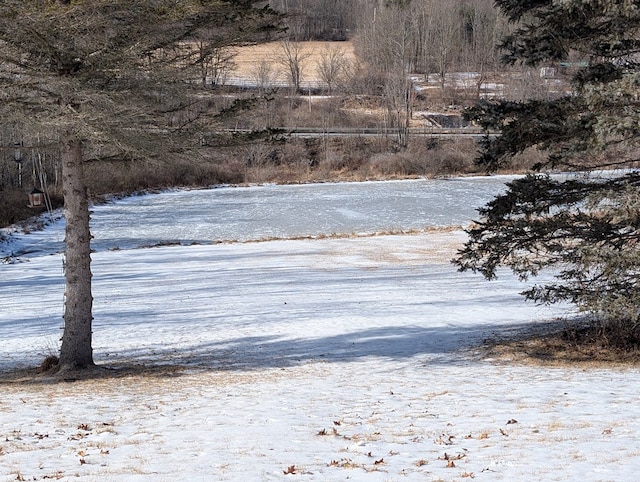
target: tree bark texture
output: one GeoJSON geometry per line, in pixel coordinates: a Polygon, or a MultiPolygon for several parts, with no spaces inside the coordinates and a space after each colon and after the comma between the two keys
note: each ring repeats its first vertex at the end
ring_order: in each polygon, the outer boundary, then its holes
{"type": "Polygon", "coordinates": [[[72,135],[63,135],[61,156],[66,225],[65,240],[65,279],[66,283],[64,325],[59,365],[61,370],[72,370],[85,368],[94,364],[92,352],[92,296],[91,283],[92,279],[90,250],[89,207],[88,196],[83,175],[83,150],[81,141],[72,135]]]}

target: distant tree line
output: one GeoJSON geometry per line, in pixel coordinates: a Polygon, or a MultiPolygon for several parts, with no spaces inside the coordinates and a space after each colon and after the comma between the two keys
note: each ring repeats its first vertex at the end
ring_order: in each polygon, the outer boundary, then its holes
{"type": "Polygon", "coordinates": [[[452,65],[472,66],[476,69],[496,64],[495,46],[499,37],[504,33],[505,23],[491,0],[271,0],[272,7],[288,14],[289,38],[294,41],[321,40],[353,40],[357,42],[359,54],[374,68],[381,68],[385,71],[395,67],[399,61],[413,72],[445,72],[452,65]]]}
{"type": "Polygon", "coordinates": [[[452,67],[475,71],[497,66],[497,52],[495,47],[504,27],[492,0],[425,0],[417,2],[395,0],[383,2],[370,1],[361,6],[357,30],[353,38],[356,43],[359,55],[372,67],[385,72],[400,66],[409,71],[417,73],[438,73],[443,75],[452,67]]]}
{"type": "Polygon", "coordinates": [[[359,19],[359,8],[362,4],[371,2],[361,0],[270,0],[271,7],[287,14],[288,18],[289,33],[295,41],[316,40],[332,40],[337,41],[350,39],[355,32],[359,19]]]}

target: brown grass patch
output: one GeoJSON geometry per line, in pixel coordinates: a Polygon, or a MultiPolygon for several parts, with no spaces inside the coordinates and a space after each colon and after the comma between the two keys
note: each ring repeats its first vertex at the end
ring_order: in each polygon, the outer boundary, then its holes
{"type": "Polygon", "coordinates": [[[537,366],[573,367],[588,368],[635,367],[640,365],[640,349],[622,344],[613,343],[605,338],[599,325],[578,323],[568,324],[561,328],[550,329],[550,327],[532,329],[511,337],[487,340],[483,347],[483,357],[501,363],[532,365],[537,366]]]}
{"type": "Polygon", "coordinates": [[[22,386],[63,383],[85,382],[117,379],[121,380],[136,377],[159,379],[170,379],[184,375],[188,370],[186,366],[164,365],[152,365],[148,366],[136,365],[126,365],[111,367],[94,366],[83,370],[61,373],[55,371],[56,366],[48,366],[46,370],[43,368],[47,360],[41,366],[15,369],[0,374],[0,386],[7,388],[11,386],[22,386]]]}
{"type": "MultiPolygon", "coordinates": [[[[266,61],[273,64],[281,79],[285,77],[284,67],[278,63],[283,60],[283,51],[280,41],[235,48],[236,55],[233,60],[235,67],[230,75],[250,79],[255,77],[260,61],[266,61]]],[[[304,81],[318,81],[317,65],[325,51],[332,48],[339,48],[343,50],[346,62],[353,62],[355,58],[353,44],[349,41],[308,41],[299,43],[302,62],[304,81]]]]}
{"type": "Polygon", "coordinates": [[[144,393],[144,395],[173,393],[186,388],[220,386],[253,385],[267,381],[276,383],[282,380],[306,379],[310,376],[323,376],[327,373],[324,364],[260,370],[248,370],[238,367],[221,368],[186,364],[156,363],[142,364],[124,361],[106,366],[98,365],[82,370],[64,373],[42,373],[38,367],[12,369],[0,373],[0,389],[5,393],[23,393],[32,392],[52,396],[57,394],[66,396],[74,393],[133,394],[144,393]]]}

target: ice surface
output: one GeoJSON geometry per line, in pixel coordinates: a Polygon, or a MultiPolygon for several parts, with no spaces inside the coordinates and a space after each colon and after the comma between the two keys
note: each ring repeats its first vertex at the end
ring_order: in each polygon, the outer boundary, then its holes
{"type": "MultiPolygon", "coordinates": [[[[187,244],[253,240],[352,233],[365,234],[397,230],[411,230],[434,226],[465,226],[476,217],[476,209],[504,189],[508,176],[378,182],[309,184],[280,186],[224,187],[204,190],[176,191],[128,198],[93,207],[91,226],[94,237],[92,248],[98,251],[171,243],[187,244]]],[[[12,244],[0,246],[0,253],[31,256],[63,251],[63,223],[59,222],[29,236],[29,241],[23,245],[17,241],[23,237],[17,234],[12,244]]]]}

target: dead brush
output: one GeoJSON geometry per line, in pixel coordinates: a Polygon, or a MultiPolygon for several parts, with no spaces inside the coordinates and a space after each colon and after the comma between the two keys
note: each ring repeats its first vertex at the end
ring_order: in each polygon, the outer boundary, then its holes
{"type": "Polygon", "coordinates": [[[47,355],[40,365],[40,373],[48,373],[57,371],[59,364],[59,358],[54,355],[47,355]]]}

